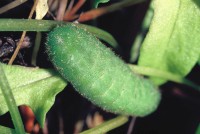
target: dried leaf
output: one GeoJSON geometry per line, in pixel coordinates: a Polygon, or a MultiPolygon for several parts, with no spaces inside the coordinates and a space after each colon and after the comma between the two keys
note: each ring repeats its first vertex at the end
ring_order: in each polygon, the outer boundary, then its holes
{"type": "Polygon", "coordinates": [[[45,16],[48,11],[49,8],[47,2],[49,0],[39,0],[37,5],[36,8],[36,19],[41,19],[45,16]]]}

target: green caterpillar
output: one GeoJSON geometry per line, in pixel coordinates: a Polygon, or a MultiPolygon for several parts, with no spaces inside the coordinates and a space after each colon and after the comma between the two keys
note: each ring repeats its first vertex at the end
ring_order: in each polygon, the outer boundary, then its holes
{"type": "Polygon", "coordinates": [[[47,40],[47,51],[50,58],[55,67],[66,80],[72,83],[72,84],[77,91],[92,102],[107,111],[113,112],[119,114],[139,116],[144,116],[154,111],[157,107],[160,100],[160,94],[158,90],[147,80],[141,78],[132,72],[129,67],[108,48],[101,43],[95,36],[88,32],[84,29],[80,28],[74,24],[67,24],[67,25],[55,28],[49,34],[47,40]]]}

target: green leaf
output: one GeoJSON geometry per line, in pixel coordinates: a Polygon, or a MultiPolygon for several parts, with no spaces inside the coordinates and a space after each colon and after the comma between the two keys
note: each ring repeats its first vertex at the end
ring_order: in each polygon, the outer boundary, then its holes
{"type": "MultiPolygon", "coordinates": [[[[30,106],[34,113],[36,117],[36,118],[42,127],[43,127],[45,119],[46,114],[54,103],[56,94],[57,94],[63,90],[67,83],[55,72],[52,70],[35,68],[31,68],[13,65],[13,66],[2,64],[9,83],[13,93],[15,99],[18,106],[21,105],[25,105],[30,106]]],[[[8,110],[7,106],[1,92],[0,93],[0,103],[1,101],[0,110],[0,115],[1,115],[7,112],[8,110]]]]}
{"type": "MultiPolygon", "coordinates": [[[[0,126],[0,130],[1,134],[16,134],[16,133],[15,129],[9,128],[4,126],[0,126]]],[[[28,134],[27,132],[26,134],[28,134]]]]}
{"type": "Polygon", "coordinates": [[[144,39],[145,34],[149,28],[150,25],[153,17],[153,11],[154,13],[153,8],[151,3],[150,5],[143,20],[139,33],[137,34],[134,41],[132,45],[130,56],[130,62],[134,62],[138,59],[139,53],[140,48],[144,39]]]}
{"type": "Polygon", "coordinates": [[[93,4],[96,9],[100,3],[106,3],[110,1],[108,0],[94,0],[94,3],[93,4]]]}
{"type": "Polygon", "coordinates": [[[195,133],[196,134],[200,134],[200,124],[199,124],[195,133]]]}
{"type": "MultiPolygon", "coordinates": [[[[151,26],[150,25],[150,30],[142,46],[140,55],[139,60],[139,66],[149,67],[172,73],[179,75],[183,77],[188,74],[197,62],[199,57],[200,47],[199,43],[200,41],[200,28],[199,30],[200,22],[200,6],[199,8],[200,1],[198,0],[154,0],[154,9],[155,7],[154,15],[151,26]]],[[[165,80],[153,77],[150,78],[158,85],[167,81],[165,80]]]]}
{"type": "Polygon", "coordinates": [[[199,57],[198,63],[200,66],[200,55],[199,57]]]}
{"type": "Polygon", "coordinates": [[[14,128],[17,128],[16,131],[17,134],[24,134],[25,132],[23,123],[18,109],[17,106],[14,96],[12,92],[12,90],[10,86],[4,70],[3,68],[3,64],[0,64],[0,88],[2,95],[3,96],[6,103],[7,107],[9,111],[13,122],[14,128]]]}
{"type": "Polygon", "coordinates": [[[116,49],[120,46],[119,45],[113,36],[109,33],[108,32],[96,27],[88,25],[80,24],[79,23],[79,27],[83,28],[95,35],[96,37],[106,42],[111,46],[116,49]]]}
{"type": "Polygon", "coordinates": [[[0,130],[1,134],[16,134],[15,130],[7,127],[1,126],[0,125],[0,130]]]}

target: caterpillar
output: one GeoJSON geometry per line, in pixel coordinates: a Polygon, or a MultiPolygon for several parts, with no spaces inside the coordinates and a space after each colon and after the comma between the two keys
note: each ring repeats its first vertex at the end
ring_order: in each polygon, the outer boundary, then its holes
{"type": "Polygon", "coordinates": [[[60,26],[55,28],[48,34],[46,46],[48,55],[50,60],[61,75],[74,86],[74,87],[81,95],[85,97],[98,106],[107,111],[119,114],[135,116],[140,116],[140,117],[148,115],[156,109],[159,103],[161,97],[159,91],[154,86],[151,82],[138,76],[131,71],[127,64],[126,64],[118,57],[111,51],[111,49],[102,44],[95,36],[83,29],[74,24],[66,24],[68,25],[60,26]]]}

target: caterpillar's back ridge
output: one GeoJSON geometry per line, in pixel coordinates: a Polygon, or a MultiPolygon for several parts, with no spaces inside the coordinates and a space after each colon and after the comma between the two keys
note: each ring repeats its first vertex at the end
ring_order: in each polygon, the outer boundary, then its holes
{"type": "Polygon", "coordinates": [[[71,82],[77,91],[84,96],[97,105],[108,111],[125,115],[144,116],[154,111],[157,107],[159,103],[160,99],[160,92],[156,89],[152,83],[145,79],[141,78],[132,72],[128,66],[108,48],[101,43],[97,38],[90,33],[83,29],[73,24],[67,24],[67,25],[55,28],[48,36],[47,47],[48,52],[50,59],[54,65],[64,78],[71,82]]]}

